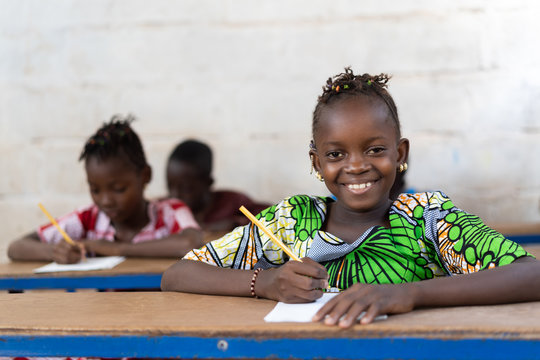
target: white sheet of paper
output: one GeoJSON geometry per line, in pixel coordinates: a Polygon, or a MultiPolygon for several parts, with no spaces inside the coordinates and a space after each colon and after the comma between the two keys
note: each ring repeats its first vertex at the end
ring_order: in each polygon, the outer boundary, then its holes
{"type": "Polygon", "coordinates": [[[58,264],[55,262],[46,265],[35,269],[32,271],[35,273],[62,272],[67,271],[87,271],[96,270],[111,269],[125,260],[125,257],[121,256],[109,256],[107,257],[101,257],[87,258],[86,261],[73,264],[58,264]]]}
{"type": "MultiPolygon", "coordinates": [[[[281,302],[278,302],[272,311],[265,316],[264,320],[267,322],[311,322],[314,315],[325,303],[338,294],[336,293],[324,293],[323,296],[314,302],[310,303],[294,304],[289,304],[281,302]]],[[[380,315],[375,318],[375,320],[383,320],[387,318],[387,315],[380,315]]],[[[364,313],[362,313],[358,319],[362,317],[364,313]]]]}

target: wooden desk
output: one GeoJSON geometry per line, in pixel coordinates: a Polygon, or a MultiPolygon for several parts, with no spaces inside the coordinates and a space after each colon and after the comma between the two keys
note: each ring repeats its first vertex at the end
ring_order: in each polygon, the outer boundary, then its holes
{"type": "Polygon", "coordinates": [[[524,244],[523,247],[524,249],[540,260],[540,244],[524,244]]]}
{"type": "Polygon", "coordinates": [[[32,270],[46,264],[46,262],[13,262],[5,264],[0,264],[0,290],[62,289],[81,289],[85,288],[102,289],[151,289],[160,287],[162,273],[171,265],[177,261],[176,259],[138,258],[129,258],[114,268],[109,270],[48,273],[44,274],[34,274],[32,270]]]}
{"type": "Polygon", "coordinates": [[[188,358],[307,358],[420,359],[531,359],[540,358],[540,302],[495,306],[462,307],[419,310],[406,314],[390,316],[387,320],[365,326],[357,325],[351,329],[343,330],[318,323],[265,323],[263,318],[275,305],[274,301],[260,299],[212,296],[164,292],[80,292],[76,293],[46,293],[0,294],[0,356],[66,356],[188,358]]]}
{"type": "Polygon", "coordinates": [[[519,224],[511,223],[506,224],[502,223],[496,223],[492,224],[489,224],[490,227],[505,235],[508,238],[516,242],[521,244],[534,243],[540,243],[540,223],[519,224]]]}

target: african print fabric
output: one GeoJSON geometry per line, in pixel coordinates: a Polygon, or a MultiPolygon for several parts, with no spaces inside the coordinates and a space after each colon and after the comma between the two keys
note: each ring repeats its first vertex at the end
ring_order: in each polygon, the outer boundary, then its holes
{"type": "MultiPolygon", "coordinates": [[[[262,223],[300,257],[309,257],[325,266],[328,270],[330,286],[346,289],[355,283],[403,283],[456,274],[469,273],[508,264],[523,256],[531,256],[519,245],[483,224],[480,218],[458,209],[444,193],[440,192],[401,194],[389,210],[390,228],[375,226],[369,229],[350,245],[333,235],[322,230],[329,204],[335,200],[329,198],[300,195],[291,197],[265,210],[257,216],[262,223]]],[[[278,266],[288,260],[288,256],[254,225],[250,224],[236,229],[223,237],[187,254],[184,259],[202,261],[216,266],[239,269],[269,268],[278,266]]]]}

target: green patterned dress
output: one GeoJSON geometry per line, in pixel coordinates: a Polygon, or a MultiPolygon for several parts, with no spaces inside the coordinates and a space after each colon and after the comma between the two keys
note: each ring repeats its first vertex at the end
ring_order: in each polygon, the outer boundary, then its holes
{"type": "MultiPolygon", "coordinates": [[[[355,283],[399,283],[416,281],[455,274],[469,273],[508,264],[523,256],[531,256],[520,246],[482,223],[479,217],[469,214],[455,207],[449,198],[441,192],[401,194],[389,210],[390,228],[375,226],[369,229],[351,245],[322,230],[329,203],[335,201],[329,198],[299,195],[288,198],[280,203],[265,210],[257,216],[262,223],[300,257],[309,257],[325,266],[328,270],[330,286],[345,289],[355,283]]],[[[195,260],[222,267],[240,269],[268,268],[279,266],[288,260],[287,255],[271,241],[268,236],[251,224],[236,229],[225,236],[187,254],[184,259],[195,260]]]]}

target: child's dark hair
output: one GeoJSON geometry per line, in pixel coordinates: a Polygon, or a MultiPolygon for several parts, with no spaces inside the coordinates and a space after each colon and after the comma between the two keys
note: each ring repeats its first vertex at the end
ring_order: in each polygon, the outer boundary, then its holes
{"type": "Polygon", "coordinates": [[[212,169],[212,152],[209,146],[199,141],[191,139],[178,144],[174,149],[169,157],[169,163],[171,160],[188,163],[199,170],[202,176],[210,176],[212,169]]]}
{"type": "Polygon", "coordinates": [[[92,157],[94,157],[100,160],[105,160],[115,156],[121,155],[125,156],[133,164],[137,170],[142,170],[148,165],[141,142],[137,134],[133,130],[129,124],[136,119],[131,115],[124,116],[120,115],[114,115],[108,123],[104,123],[102,127],[93,135],[87,141],[78,160],[87,160],[92,157]]]}
{"type": "Polygon", "coordinates": [[[400,125],[397,108],[392,97],[387,90],[387,83],[391,77],[387,74],[371,75],[367,74],[359,75],[355,75],[350,67],[346,67],[345,72],[328,79],[326,84],[323,88],[323,92],[318,98],[317,104],[313,113],[312,132],[314,135],[323,110],[334,103],[347,99],[360,96],[371,97],[381,99],[387,106],[391,116],[396,126],[398,138],[401,138],[400,125]]]}

